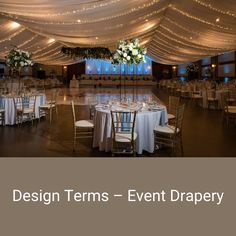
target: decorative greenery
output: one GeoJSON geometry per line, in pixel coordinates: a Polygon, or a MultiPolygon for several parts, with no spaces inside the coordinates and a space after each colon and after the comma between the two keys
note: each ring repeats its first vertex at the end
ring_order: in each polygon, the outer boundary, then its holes
{"type": "Polygon", "coordinates": [[[192,65],[188,65],[186,68],[187,73],[198,72],[199,70],[198,66],[194,64],[190,64],[192,65]]]}
{"type": "Polygon", "coordinates": [[[120,41],[117,49],[113,56],[113,63],[134,64],[138,64],[142,62],[146,62],[145,59],[145,55],[147,52],[146,48],[140,46],[139,39],[134,39],[130,41],[129,40],[125,41],[120,41]]]}
{"type": "Polygon", "coordinates": [[[76,47],[78,48],[63,47],[61,50],[61,52],[69,56],[73,57],[77,57],[81,59],[88,59],[92,58],[97,59],[110,59],[112,58],[112,54],[108,48],[101,47],[89,48],[84,48],[76,47]]]}
{"type": "Polygon", "coordinates": [[[32,66],[33,64],[32,60],[31,59],[31,54],[25,51],[19,49],[15,47],[16,48],[11,49],[6,57],[6,63],[10,68],[14,69],[18,69],[22,67],[28,66],[32,66]]]}

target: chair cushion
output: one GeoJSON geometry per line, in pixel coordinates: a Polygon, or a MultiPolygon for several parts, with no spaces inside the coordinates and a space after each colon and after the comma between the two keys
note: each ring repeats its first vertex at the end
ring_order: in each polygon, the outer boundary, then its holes
{"type": "Polygon", "coordinates": [[[23,111],[23,113],[34,113],[34,110],[31,108],[24,108],[23,111]]]}
{"type": "Polygon", "coordinates": [[[217,100],[219,99],[210,97],[209,96],[208,101],[219,101],[217,100]]]}
{"type": "Polygon", "coordinates": [[[92,120],[80,120],[75,122],[75,126],[79,128],[93,128],[94,126],[94,124],[92,120]]]}
{"type": "Polygon", "coordinates": [[[231,113],[232,113],[236,114],[236,106],[229,106],[228,108],[228,112],[231,113]]]}
{"type": "Polygon", "coordinates": [[[55,104],[43,104],[45,105],[40,105],[39,108],[44,109],[50,109],[50,107],[55,107],[55,104]]]}
{"type": "Polygon", "coordinates": [[[228,98],[227,101],[232,102],[236,101],[235,100],[234,98],[228,98]]]}
{"type": "MultiPolygon", "coordinates": [[[[154,129],[154,131],[161,133],[172,134],[174,134],[175,130],[175,127],[170,125],[167,125],[163,126],[156,126],[154,129]]],[[[177,132],[179,132],[179,129],[177,129],[177,132]]]]}
{"type": "Polygon", "coordinates": [[[194,94],[193,93],[192,98],[199,99],[204,98],[200,95],[198,94],[194,94]]]}
{"type": "Polygon", "coordinates": [[[0,113],[5,112],[5,110],[4,109],[0,109],[0,113]]]}
{"type": "MultiPolygon", "coordinates": [[[[236,106],[228,106],[228,112],[231,113],[236,113],[236,106]]],[[[227,112],[227,107],[224,108],[225,112],[227,112]]]]}
{"type": "MultiPolygon", "coordinates": [[[[118,142],[123,142],[127,143],[125,142],[130,142],[132,141],[132,137],[131,133],[116,133],[115,136],[115,141],[118,142]]],[[[133,135],[134,140],[138,139],[137,138],[137,134],[135,131],[133,135]]]]}
{"type": "Polygon", "coordinates": [[[167,115],[168,119],[174,119],[175,117],[175,115],[171,114],[168,113],[167,115]]]}
{"type": "Polygon", "coordinates": [[[56,101],[49,101],[47,102],[45,103],[47,104],[56,104],[56,101]]]}
{"type": "Polygon", "coordinates": [[[31,108],[25,108],[23,109],[17,109],[17,112],[20,113],[28,114],[29,113],[34,113],[34,110],[31,108]]]}

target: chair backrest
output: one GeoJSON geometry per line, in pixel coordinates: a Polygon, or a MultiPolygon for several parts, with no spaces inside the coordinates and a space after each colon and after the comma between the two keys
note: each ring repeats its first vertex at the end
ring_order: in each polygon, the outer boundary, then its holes
{"type": "Polygon", "coordinates": [[[73,100],[71,101],[72,111],[74,123],[75,125],[76,120],[76,116],[75,112],[74,101],[73,100]]]}
{"type": "Polygon", "coordinates": [[[19,96],[16,97],[16,96],[13,97],[14,107],[17,112],[18,109],[22,109],[22,98],[19,96]]]}
{"type": "Polygon", "coordinates": [[[169,107],[168,112],[174,114],[175,114],[177,108],[178,108],[180,100],[180,98],[176,96],[169,96],[169,105],[168,109],[169,107]]]}
{"type": "Polygon", "coordinates": [[[25,108],[30,108],[30,97],[28,96],[23,96],[21,98],[22,106],[23,110],[25,108]]]}
{"type": "Polygon", "coordinates": [[[111,111],[112,125],[113,137],[114,137],[116,133],[126,133],[131,134],[132,140],[133,140],[134,131],[135,125],[136,115],[136,111],[111,111]]]}
{"type": "Polygon", "coordinates": [[[209,89],[207,89],[207,94],[206,92],[207,98],[207,99],[210,98],[215,98],[215,90],[209,89]]]}
{"type": "Polygon", "coordinates": [[[88,99],[89,109],[90,115],[90,119],[93,119],[95,114],[95,109],[96,111],[95,107],[98,103],[96,99],[97,98],[90,98],[88,99]]]}
{"type": "Polygon", "coordinates": [[[179,130],[181,133],[183,123],[184,113],[185,108],[185,104],[183,104],[179,106],[178,107],[176,111],[175,127],[175,132],[176,134],[179,130]]]}
{"type": "Polygon", "coordinates": [[[3,99],[0,95],[0,109],[4,109],[5,108],[4,105],[3,99]]]}
{"type": "Polygon", "coordinates": [[[51,94],[51,98],[50,96],[51,101],[49,102],[53,102],[56,103],[57,102],[57,98],[59,93],[59,90],[57,89],[53,89],[52,93],[51,94]]]}
{"type": "Polygon", "coordinates": [[[221,93],[221,101],[222,107],[225,112],[228,112],[228,99],[227,101],[228,95],[224,93],[221,93]]]}
{"type": "Polygon", "coordinates": [[[229,92],[229,98],[232,99],[236,100],[236,89],[231,89],[229,92]]]}
{"type": "Polygon", "coordinates": [[[21,102],[22,106],[21,104],[22,109],[29,108],[33,108],[33,110],[35,110],[36,96],[32,95],[28,96],[22,96],[21,98],[21,102]]]}

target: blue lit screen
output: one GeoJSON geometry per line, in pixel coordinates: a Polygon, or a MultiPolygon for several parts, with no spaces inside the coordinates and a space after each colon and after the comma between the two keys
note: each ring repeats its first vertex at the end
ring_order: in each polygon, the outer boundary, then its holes
{"type": "Polygon", "coordinates": [[[112,62],[108,60],[92,59],[87,59],[86,62],[86,74],[128,74],[133,75],[131,74],[147,75],[151,75],[152,73],[152,60],[148,57],[146,57],[146,63],[143,63],[143,62],[136,66],[137,65],[132,65],[122,64],[116,65],[110,63],[112,62]]]}

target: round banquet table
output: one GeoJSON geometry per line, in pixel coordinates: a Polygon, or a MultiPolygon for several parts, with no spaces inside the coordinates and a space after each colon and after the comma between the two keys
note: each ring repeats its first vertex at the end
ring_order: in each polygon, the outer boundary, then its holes
{"type": "MultiPolygon", "coordinates": [[[[150,153],[154,153],[154,133],[153,131],[156,125],[163,125],[168,122],[166,106],[162,105],[161,109],[154,111],[148,111],[150,110],[142,111],[138,111],[136,116],[135,127],[135,131],[138,136],[136,142],[136,152],[141,155],[144,150],[150,153]]],[[[99,151],[107,151],[105,152],[111,151],[112,145],[112,121],[110,111],[110,109],[106,108],[98,107],[100,108],[96,108],[94,119],[94,128],[93,147],[99,147],[99,151]]]]}
{"type": "MultiPolygon", "coordinates": [[[[5,125],[12,125],[16,124],[16,117],[15,110],[14,101],[12,96],[6,96],[0,98],[3,106],[5,110],[5,125]]],[[[45,104],[46,98],[45,94],[41,94],[37,95],[33,95],[36,96],[35,107],[35,118],[39,118],[39,106],[45,104]]]]}

